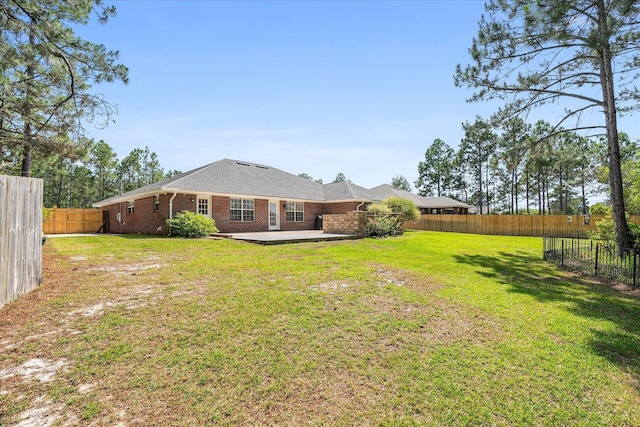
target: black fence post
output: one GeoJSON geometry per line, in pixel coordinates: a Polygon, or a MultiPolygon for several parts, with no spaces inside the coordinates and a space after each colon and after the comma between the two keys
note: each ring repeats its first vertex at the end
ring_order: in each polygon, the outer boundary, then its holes
{"type": "Polygon", "coordinates": [[[633,285],[635,288],[636,284],[636,272],[637,260],[636,262],[637,256],[637,252],[634,248],[633,253],[633,285]]]}
{"type": "Polygon", "coordinates": [[[599,250],[599,243],[596,243],[596,247],[595,262],[595,275],[597,275],[598,269],[599,250]]]}
{"type": "Polygon", "coordinates": [[[562,242],[561,249],[561,266],[564,266],[564,244],[565,242],[563,238],[561,241],[562,242]]]}

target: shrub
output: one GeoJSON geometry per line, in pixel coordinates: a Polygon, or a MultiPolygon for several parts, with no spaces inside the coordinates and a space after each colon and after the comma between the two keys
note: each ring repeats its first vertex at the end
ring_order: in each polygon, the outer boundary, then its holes
{"type": "Polygon", "coordinates": [[[368,218],[365,229],[365,237],[375,237],[398,236],[404,232],[404,226],[397,216],[383,215],[374,215],[368,218]]]}
{"type": "Polygon", "coordinates": [[[420,215],[419,211],[413,202],[407,199],[396,197],[384,199],[384,202],[370,204],[367,208],[369,215],[365,229],[365,237],[375,237],[398,236],[403,234],[404,230],[404,220],[410,219],[411,220],[419,219],[420,215]]]}
{"type": "Polygon", "coordinates": [[[596,222],[596,230],[588,233],[589,238],[600,241],[605,244],[609,248],[616,248],[616,237],[615,224],[611,215],[606,215],[604,218],[596,222]]]}
{"type": "Polygon", "coordinates": [[[391,197],[384,200],[381,204],[388,206],[393,213],[398,213],[402,214],[404,220],[416,220],[420,219],[420,212],[416,206],[415,203],[410,200],[405,198],[395,197],[391,197]]]}
{"type": "Polygon", "coordinates": [[[217,232],[218,230],[213,219],[201,214],[196,214],[190,211],[182,211],[166,221],[169,236],[175,236],[187,238],[201,238],[217,232]]]}
{"type": "Polygon", "coordinates": [[[370,215],[389,215],[393,212],[392,211],[390,207],[384,204],[380,203],[373,203],[367,206],[367,210],[370,215]]]}
{"type": "MultiPolygon", "coordinates": [[[[607,214],[602,220],[596,222],[596,231],[588,233],[589,238],[603,242],[606,246],[612,250],[617,247],[617,240],[615,224],[611,214],[607,214]]],[[[627,222],[627,232],[630,246],[638,247],[640,244],[640,225],[631,222],[627,222]]]]}
{"type": "Polygon", "coordinates": [[[629,240],[632,245],[637,248],[640,247],[640,225],[637,224],[632,222],[628,222],[628,232],[629,240]]]}
{"type": "Polygon", "coordinates": [[[610,206],[607,206],[601,203],[595,203],[597,204],[593,205],[589,208],[589,213],[592,215],[611,215],[612,211],[610,206]]]}
{"type": "Polygon", "coordinates": [[[55,207],[49,208],[47,208],[43,206],[43,212],[42,210],[43,218],[43,222],[45,222],[50,219],[53,215],[55,211],[55,207]]]}

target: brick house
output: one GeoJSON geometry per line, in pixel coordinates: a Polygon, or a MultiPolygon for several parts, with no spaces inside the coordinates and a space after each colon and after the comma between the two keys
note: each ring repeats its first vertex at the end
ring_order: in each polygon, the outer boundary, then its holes
{"type": "Polygon", "coordinates": [[[326,214],[340,214],[362,210],[367,203],[379,201],[391,196],[418,198],[417,205],[420,209],[427,199],[384,185],[370,190],[348,182],[320,184],[269,166],[228,159],[224,159],[193,170],[93,204],[94,208],[102,208],[106,232],[119,233],[167,234],[166,220],[179,212],[186,210],[206,215],[214,219],[219,230],[225,233],[266,231],[271,230],[310,230],[318,227],[317,217],[326,214]]]}

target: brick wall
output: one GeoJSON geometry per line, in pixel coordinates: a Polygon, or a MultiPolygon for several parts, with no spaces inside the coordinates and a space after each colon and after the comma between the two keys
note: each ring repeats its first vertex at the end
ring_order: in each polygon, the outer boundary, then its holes
{"type": "Polygon", "coordinates": [[[304,213],[303,217],[304,221],[300,222],[286,221],[286,211],[285,207],[286,201],[280,201],[280,214],[281,222],[280,220],[281,230],[286,231],[312,230],[316,228],[315,223],[317,216],[324,213],[324,204],[320,203],[304,202],[304,213]]]}
{"type": "Polygon", "coordinates": [[[367,213],[362,211],[352,211],[342,214],[327,214],[323,215],[323,233],[336,234],[352,234],[360,236],[364,236],[365,232],[365,226],[367,218],[367,213]]]}
{"type": "Polygon", "coordinates": [[[360,210],[361,211],[366,211],[366,205],[358,207],[361,203],[359,202],[339,202],[337,203],[327,203],[323,204],[323,212],[321,213],[328,214],[343,214],[348,212],[360,210]]]}
{"type": "MultiPolygon", "coordinates": [[[[172,206],[172,215],[185,211],[196,212],[197,203],[196,194],[179,194],[173,199],[172,206]]],[[[166,203],[165,205],[164,200],[161,195],[161,207],[166,207],[168,213],[169,201],[173,195],[168,193],[166,203]]]]}
{"type": "Polygon", "coordinates": [[[212,197],[212,218],[216,221],[216,226],[220,232],[225,233],[249,232],[268,231],[268,200],[262,199],[254,199],[254,221],[230,221],[230,197],[212,197]]]}
{"type": "MultiPolygon", "coordinates": [[[[173,194],[160,194],[160,205],[158,211],[154,211],[154,200],[153,196],[135,200],[135,206],[133,215],[127,212],[127,202],[124,202],[103,207],[102,210],[109,212],[109,232],[125,234],[130,233],[137,233],[161,235],[166,235],[168,231],[166,225],[166,221],[169,217],[169,202],[173,194]],[[118,212],[121,216],[121,220],[118,222],[118,212]]],[[[186,210],[195,211],[195,202],[190,202],[196,197],[192,195],[177,195],[173,201],[173,214],[186,210]]]]}
{"type": "MultiPolygon", "coordinates": [[[[169,217],[169,203],[174,193],[160,194],[160,207],[158,211],[154,211],[153,196],[135,200],[134,214],[127,214],[127,202],[103,207],[102,211],[109,211],[109,232],[114,233],[139,233],[161,235],[167,235],[166,221],[169,217]],[[121,213],[121,221],[118,221],[118,213],[121,213]]],[[[230,221],[230,198],[213,196],[210,201],[211,217],[215,220],[217,229],[223,233],[252,232],[268,231],[269,227],[268,222],[269,218],[268,211],[269,199],[254,199],[254,221],[246,222],[230,221]]],[[[328,203],[312,202],[304,202],[304,220],[299,222],[286,220],[286,200],[278,200],[278,206],[280,217],[280,230],[286,231],[309,230],[316,228],[316,219],[318,215],[328,216],[334,214],[343,214],[355,210],[359,203],[355,202],[328,203]]],[[[172,215],[187,210],[195,213],[197,206],[197,194],[178,194],[172,201],[172,215]]],[[[323,229],[327,223],[323,221],[323,229]]],[[[346,234],[355,234],[350,231],[346,234]]]]}
{"type": "MultiPolygon", "coordinates": [[[[269,200],[265,199],[254,199],[254,222],[233,222],[229,220],[230,212],[230,198],[222,197],[214,197],[212,215],[220,232],[227,233],[269,231],[269,215],[268,210],[269,200]]],[[[280,219],[280,230],[287,231],[307,230],[315,228],[315,221],[317,216],[324,213],[324,203],[304,203],[304,220],[299,222],[291,221],[287,221],[286,216],[286,200],[278,200],[278,207],[280,219]]]]}

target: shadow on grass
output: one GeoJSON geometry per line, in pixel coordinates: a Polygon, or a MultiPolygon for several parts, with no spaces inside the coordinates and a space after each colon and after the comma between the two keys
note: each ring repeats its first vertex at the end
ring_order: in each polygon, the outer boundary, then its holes
{"type": "Polygon", "coordinates": [[[477,273],[486,277],[490,277],[507,286],[509,291],[529,295],[544,303],[560,302],[573,314],[587,318],[608,321],[617,326],[611,330],[592,330],[592,345],[595,352],[620,366],[633,370],[636,378],[640,377],[640,298],[623,294],[604,284],[595,282],[588,279],[568,275],[557,268],[528,253],[509,253],[501,252],[497,256],[475,255],[455,255],[455,261],[480,268],[477,273]]]}

